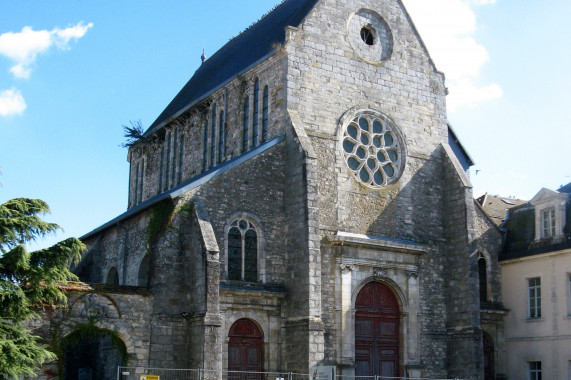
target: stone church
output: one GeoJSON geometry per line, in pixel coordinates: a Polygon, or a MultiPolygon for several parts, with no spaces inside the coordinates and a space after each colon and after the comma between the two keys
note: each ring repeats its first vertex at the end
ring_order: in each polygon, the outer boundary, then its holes
{"type": "Polygon", "coordinates": [[[502,377],[504,357],[504,309],[501,304],[497,255],[501,247],[501,233],[475,202],[467,171],[472,162],[447,121],[445,77],[436,68],[401,0],[286,0],[207,59],[127,154],[130,167],[128,211],[82,237],[89,248],[74,270],[86,284],[101,284],[79,293],[72,303],[71,315],[80,319],[97,314],[102,325],[120,333],[131,356],[128,366],[201,369],[209,370],[284,371],[308,373],[314,365],[335,366],[338,375],[370,375],[490,379],[502,377]]]}

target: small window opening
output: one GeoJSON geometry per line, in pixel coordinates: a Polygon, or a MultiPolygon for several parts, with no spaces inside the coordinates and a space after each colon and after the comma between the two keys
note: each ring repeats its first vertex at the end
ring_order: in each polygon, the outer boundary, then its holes
{"type": "Polygon", "coordinates": [[[488,301],[487,284],[487,267],[485,257],[481,256],[478,261],[479,280],[480,302],[484,303],[488,301]]]}
{"type": "Polygon", "coordinates": [[[360,33],[361,39],[366,43],[364,44],[370,45],[370,46],[374,44],[374,29],[366,26],[361,29],[360,33]]]}

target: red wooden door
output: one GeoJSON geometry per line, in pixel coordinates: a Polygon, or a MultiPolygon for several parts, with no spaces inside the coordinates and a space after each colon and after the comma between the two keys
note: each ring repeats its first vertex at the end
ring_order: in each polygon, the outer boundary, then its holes
{"type": "Polygon", "coordinates": [[[371,376],[376,375],[392,377],[399,376],[399,320],[400,316],[398,303],[396,297],[388,287],[379,282],[372,282],[364,286],[357,296],[356,302],[355,331],[355,376],[371,376]]]}
{"type": "Polygon", "coordinates": [[[232,326],[229,332],[228,355],[228,371],[252,371],[259,372],[263,370],[263,336],[260,330],[256,324],[250,320],[246,319],[238,319],[232,326]]]}

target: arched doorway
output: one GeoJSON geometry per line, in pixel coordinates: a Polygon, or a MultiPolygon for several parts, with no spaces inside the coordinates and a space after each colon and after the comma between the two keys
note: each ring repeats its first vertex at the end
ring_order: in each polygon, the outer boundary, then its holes
{"type": "Polygon", "coordinates": [[[81,339],[80,341],[65,348],[64,367],[64,374],[61,378],[64,380],[102,380],[116,378],[117,367],[123,364],[119,351],[114,347],[110,337],[106,336],[104,337],[96,337],[81,339]]]}
{"type": "Polygon", "coordinates": [[[495,373],[494,346],[492,338],[487,332],[483,331],[482,333],[483,339],[484,363],[484,368],[485,380],[495,380],[495,373]]]}
{"type": "Polygon", "coordinates": [[[228,355],[228,371],[246,371],[259,372],[263,371],[263,334],[257,325],[252,321],[248,319],[238,319],[231,327],[229,332],[228,355]]]}
{"type": "Polygon", "coordinates": [[[379,282],[370,282],[361,289],[357,296],[355,304],[356,311],[355,318],[355,376],[371,376],[378,375],[392,377],[399,377],[399,351],[400,347],[399,336],[399,321],[400,317],[399,306],[397,299],[389,287],[379,282]]]}

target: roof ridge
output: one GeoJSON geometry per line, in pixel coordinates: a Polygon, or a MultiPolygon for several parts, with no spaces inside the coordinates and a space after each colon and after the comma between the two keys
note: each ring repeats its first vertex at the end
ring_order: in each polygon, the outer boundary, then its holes
{"type": "Polygon", "coordinates": [[[149,135],[160,129],[205,97],[229,81],[235,76],[245,72],[267,58],[276,51],[275,43],[284,43],[286,36],[285,30],[287,26],[298,26],[312,10],[319,0],[284,0],[250,26],[224,44],[199,66],[191,77],[145,132],[144,135],[149,135]]]}

